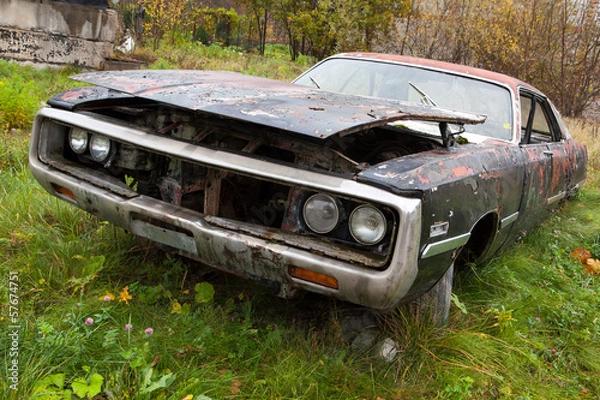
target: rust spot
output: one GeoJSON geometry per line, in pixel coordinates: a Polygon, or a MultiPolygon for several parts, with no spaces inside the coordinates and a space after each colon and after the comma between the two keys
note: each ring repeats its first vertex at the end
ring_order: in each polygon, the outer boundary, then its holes
{"type": "Polygon", "coordinates": [[[451,169],[454,177],[459,177],[468,176],[472,174],[474,170],[470,167],[466,166],[459,166],[461,167],[456,167],[451,169]]]}

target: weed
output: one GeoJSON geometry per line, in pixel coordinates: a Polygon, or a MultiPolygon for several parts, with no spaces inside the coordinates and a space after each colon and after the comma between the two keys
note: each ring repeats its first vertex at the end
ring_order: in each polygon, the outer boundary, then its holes
{"type": "Polygon", "coordinates": [[[473,379],[467,376],[468,377],[462,377],[455,383],[451,385],[447,385],[444,389],[444,393],[443,398],[446,398],[456,400],[471,398],[472,393],[471,391],[474,381],[473,379]]]}

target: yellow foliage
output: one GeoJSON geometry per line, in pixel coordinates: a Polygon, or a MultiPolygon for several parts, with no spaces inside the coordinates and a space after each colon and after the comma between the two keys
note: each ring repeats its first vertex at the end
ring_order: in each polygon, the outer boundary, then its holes
{"type": "Polygon", "coordinates": [[[139,0],[140,5],[143,5],[146,17],[143,24],[144,31],[144,35],[153,38],[155,49],[160,40],[166,32],[173,32],[176,25],[181,21],[186,3],[186,0],[139,0]]]}
{"type": "Polygon", "coordinates": [[[600,260],[589,258],[584,265],[585,270],[590,274],[595,275],[600,275],[600,260]]]}
{"type": "Polygon", "coordinates": [[[591,252],[589,250],[581,248],[577,248],[570,253],[571,257],[576,260],[580,262],[583,266],[587,273],[594,275],[600,275],[600,260],[592,258],[591,252]]]}

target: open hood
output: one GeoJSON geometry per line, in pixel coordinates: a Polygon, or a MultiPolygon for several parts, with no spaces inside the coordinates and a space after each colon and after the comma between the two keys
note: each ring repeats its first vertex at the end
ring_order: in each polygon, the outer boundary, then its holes
{"type": "Polygon", "coordinates": [[[105,89],[75,88],[51,99],[50,104],[74,109],[82,105],[88,105],[101,100],[120,99],[133,97],[196,111],[254,123],[269,127],[322,139],[335,135],[345,135],[361,130],[384,125],[397,120],[416,120],[457,124],[479,124],[485,121],[486,116],[393,100],[341,94],[279,81],[230,72],[178,70],[144,70],[140,71],[102,72],[78,74],[73,79],[92,84],[105,89]]]}

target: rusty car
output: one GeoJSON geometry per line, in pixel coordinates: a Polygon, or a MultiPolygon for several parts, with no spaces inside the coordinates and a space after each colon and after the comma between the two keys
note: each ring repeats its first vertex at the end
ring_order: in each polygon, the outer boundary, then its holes
{"type": "Polygon", "coordinates": [[[277,296],[288,298],[301,291],[316,292],[375,310],[389,310],[406,303],[431,308],[437,321],[447,319],[454,271],[460,265],[480,262],[494,255],[537,224],[564,200],[576,193],[586,178],[587,148],[573,139],[555,106],[543,93],[522,81],[494,72],[436,61],[373,53],[346,53],[324,59],[290,83],[231,72],[178,70],[162,71],[154,70],[86,72],[73,77],[89,86],[75,87],[52,98],[37,114],[32,133],[29,158],[32,174],[49,193],[123,229],[169,250],[269,287],[277,296]]]}

